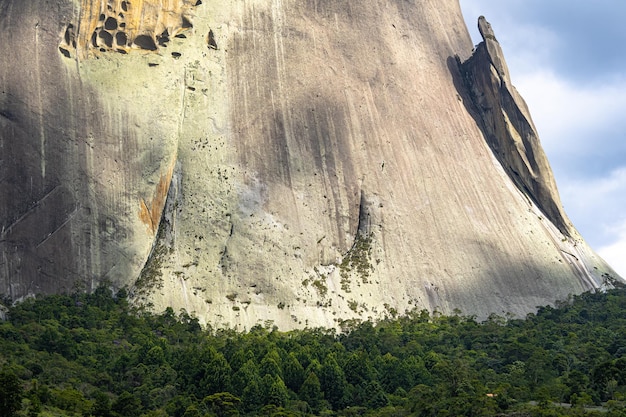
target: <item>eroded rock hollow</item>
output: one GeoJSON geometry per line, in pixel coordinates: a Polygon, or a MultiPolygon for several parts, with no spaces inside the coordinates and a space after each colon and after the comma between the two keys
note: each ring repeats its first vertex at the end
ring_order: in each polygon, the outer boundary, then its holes
{"type": "Polygon", "coordinates": [[[500,46],[486,20],[480,19],[483,41],[474,51],[457,0],[417,1],[340,0],[336,1],[38,0],[1,2],[0,23],[11,35],[1,45],[0,84],[0,224],[0,292],[16,299],[32,294],[91,289],[102,282],[128,287],[135,301],[194,313],[206,324],[244,328],[272,323],[284,328],[340,325],[344,320],[378,318],[417,308],[486,316],[491,313],[525,314],[544,304],[621,279],[584,242],[563,212],[554,180],[525,103],[513,87],[500,46]]]}

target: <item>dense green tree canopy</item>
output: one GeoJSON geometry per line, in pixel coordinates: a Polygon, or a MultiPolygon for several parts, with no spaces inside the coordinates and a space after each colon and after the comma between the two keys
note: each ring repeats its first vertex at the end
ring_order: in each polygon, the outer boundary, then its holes
{"type": "Polygon", "coordinates": [[[23,393],[23,389],[19,379],[13,372],[5,370],[0,371],[0,415],[10,417],[14,416],[21,407],[21,402],[23,393]]]}
{"type": "Polygon", "coordinates": [[[0,322],[0,416],[66,416],[123,417],[273,415],[278,416],[330,415],[433,416],[451,415],[494,416],[626,415],[626,289],[584,294],[558,303],[556,307],[543,307],[523,320],[493,315],[483,323],[459,313],[449,317],[417,310],[379,323],[345,323],[346,332],[311,329],[288,332],[257,326],[246,332],[202,329],[195,318],[184,311],[177,314],[169,308],[161,314],[151,314],[128,305],[125,290],[114,294],[103,286],[91,294],[58,295],[26,300],[10,307],[7,321],[0,322]]]}

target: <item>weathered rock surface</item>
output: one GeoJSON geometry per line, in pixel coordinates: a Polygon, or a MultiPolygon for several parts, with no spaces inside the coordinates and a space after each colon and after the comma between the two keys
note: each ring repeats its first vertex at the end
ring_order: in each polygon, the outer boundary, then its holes
{"type": "Polygon", "coordinates": [[[12,57],[0,63],[0,223],[0,292],[18,298],[34,293],[90,288],[103,280],[130,287],[136,301],[185,309],[209,324],[245,327],[272,322],[280,327],[335,326],[349,318],[375,318],[417,307],[448,312],[456,309],[483,317],[493,312],[524,314],[539,306],[604,284],[607,276],[618,277],[582,240],[561,209],[556,187],[525,104],[510,82],[502,52],[486,22],[480,22],[485,41],[474,52],[457,0],[412,2],[372,0],[306,1],[61,0],[0,3],[0,23],[12,35],[0,45],[0,54],[12,57]]]}

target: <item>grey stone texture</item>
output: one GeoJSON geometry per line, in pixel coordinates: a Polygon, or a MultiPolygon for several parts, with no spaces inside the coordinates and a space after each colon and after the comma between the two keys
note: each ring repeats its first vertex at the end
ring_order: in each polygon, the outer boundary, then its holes
{"type": "Polygon", "coordinates": [[[456,309],[483,318],[492,313],[522,315],[574,293],[602,287],[616,273],[589,248],[563,213],[552,174],[526,107],[512,85],[500,47],[486,21],[479,22],[485,39],[472,55],[472,45],[457,0],[393,1],[371,0],[235,0],[231,1],[135,0],[13,0],[0,3],[0,24],[8,35],[1,45],[0,81],[0,292],[18,299],[32,294],[91,289],[105,280],[114,287],[128,286],[133,300],[159,310],[169,306],[197,315],[203,323],[245,329],[261,323],[285,329],[320,326],[340,328],[344,320],[378,318],[423,308],[448,313],[456,309]]]}

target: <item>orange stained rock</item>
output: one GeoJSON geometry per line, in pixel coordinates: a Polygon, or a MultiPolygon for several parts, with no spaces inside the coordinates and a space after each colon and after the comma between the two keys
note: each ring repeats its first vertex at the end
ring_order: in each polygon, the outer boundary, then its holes
{"type": "Polygon", "coordinates": [[[132,49],[141,49],[151,51],[156,51],[173,37],[180,33],[192,27],[190,13],[196,1],[186,0],[81,0],[78,24],[69,23],[66,33],[62,38],[60,46],[64,51],[74,51],[82,59],[98,53],[113,51],[127,54],[132,49]],[[69,30],[72,34],[72,39],[76,40],[75,44],[67,41],[69,30]]]}
{"type": "Polygon", "coordinates": [[[148,201],[142,198],[140,202],[139,215],[142,222],[148,226],[148,232],[154,235],[156,234],[163,211],[171,182],[175,163],[175,161],[171,163],[167,173],[162,174],[151,199],[148,201]]]}

